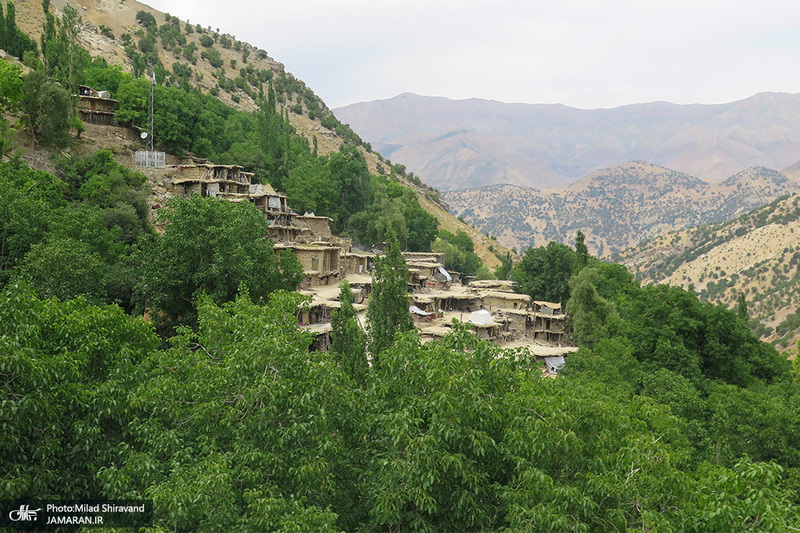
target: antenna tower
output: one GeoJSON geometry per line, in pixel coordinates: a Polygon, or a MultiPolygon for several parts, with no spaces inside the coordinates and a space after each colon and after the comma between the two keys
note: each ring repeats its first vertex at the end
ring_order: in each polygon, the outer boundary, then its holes
{"type": "Polygon", "coordinates": [[[154,151],[154,92],[156,80],[153,68],[151,67],[150,71],[151,77],[151,83],[149,95],[148,110],[147,149],[150,153],[154,151]]]}

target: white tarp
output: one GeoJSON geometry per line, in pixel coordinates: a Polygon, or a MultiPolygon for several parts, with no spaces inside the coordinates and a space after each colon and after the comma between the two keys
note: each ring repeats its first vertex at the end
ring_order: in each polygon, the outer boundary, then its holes
{"type": "Polygon", "coordinates": [[[263,188],[261,184],[251,184],[249,187],[249,194],[252,195],[262,195],[265,193],[263,188]]]}
{"type": "Polygon", "coordinates": [[[429,316],[433,314],[433,313],[426,312],[422,310],[416,306],[413,305],[409,307],[410,312],[417,315],[422,316],[429,316]]]}
{"type": "Polygon", "coordinates": [[[553,374],[557,374],[559,369],[564,366],[565,360],[563,356],[552,356],[544,358],[548,371],[553,374]]]}
{"type": "Polygon", "coordinates": [[[450,275],[443,267],[439,266],[438,269],[440,273],[444,276],[447,282],[451,282],[452,281],[452,277],[450,275]]]}
{"type": "Polygon", "coordinates": [[[478,325],[487,325],[493,322],[491,315],[487,310],[483,309],[471,313],[468,321],[473,324],[478,325]]]}

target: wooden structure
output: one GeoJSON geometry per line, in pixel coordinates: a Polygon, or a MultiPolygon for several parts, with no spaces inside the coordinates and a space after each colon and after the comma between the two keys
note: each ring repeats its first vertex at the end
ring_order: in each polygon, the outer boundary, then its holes
{"type": "Polygon", "coordinates": [[[109,91],[96,91],[87,86],[81,85],[78,90],[78,97],[77,106],[78,116],[82,121],[93,124],[104,125],[117,125],[114,117],[118,100],[112,99],[109,91]]]}

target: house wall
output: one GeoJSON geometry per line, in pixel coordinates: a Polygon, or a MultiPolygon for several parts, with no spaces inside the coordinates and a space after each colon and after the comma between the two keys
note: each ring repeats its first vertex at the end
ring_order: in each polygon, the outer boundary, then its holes
{"type": "Polygon", "coordinates": [[[305,225],[315,236],[331,236],[332,234],[330,228],[330,219],[326,217],[314,217],[298,216],[297,219],[298,223],[305,225]]]}

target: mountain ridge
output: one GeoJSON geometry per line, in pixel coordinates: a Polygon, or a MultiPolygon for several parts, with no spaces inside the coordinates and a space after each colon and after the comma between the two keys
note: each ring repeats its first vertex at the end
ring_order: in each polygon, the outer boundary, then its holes
{"type": "Polygon", "coordinates": [[[590,250],[600,256],[618,253],[640,242],[674,230],[726,220],[761,206],[783,195],[800,191],[800,172],[786,174],[762,167],[747,169],[720,183],[709,183],[699,178],[664,167],[641,161],[632,162],[596,171],[565,188],[540,190],[512,185],[491,185],[480,188],[446,192],[444,197],[454,213],[488,234],[496,237],[500,243],[519,250],[544,245],[551,241],[571,244],[575,233],[580,229],[586,236],[586,243],[590,250]]]}
{"type": "Polygon", "coordinates": [[[519,173],[511,182],[520,185],[542,189],[563,187],[596,170],[634,160],[644,160],[717,182],[743,169],[755,166],[784,168],[800,159],[800,94],[778,93],[759,93],[746,99],[720,104],[679,104],[656,102],[587,110],[556,104],[514,104],[478,99],[455,100],[404,93],[391,99],[360,103],[333,109],[334,113],[379,150],[389,146],[393,158],[426,177],[428,183],[442,190],[457,190],[508,181],[501,171],[504,160],[501,152],[496,158],[490,147],[499,145],[514,153],[519,173]],[[467,135],[483,149],[479,154],[490,162],[483,165],[463,164],[448,156],[459,139],[467,135]],[[455,167],[460,169],[459,179],[442,169],[455,167]]]}

